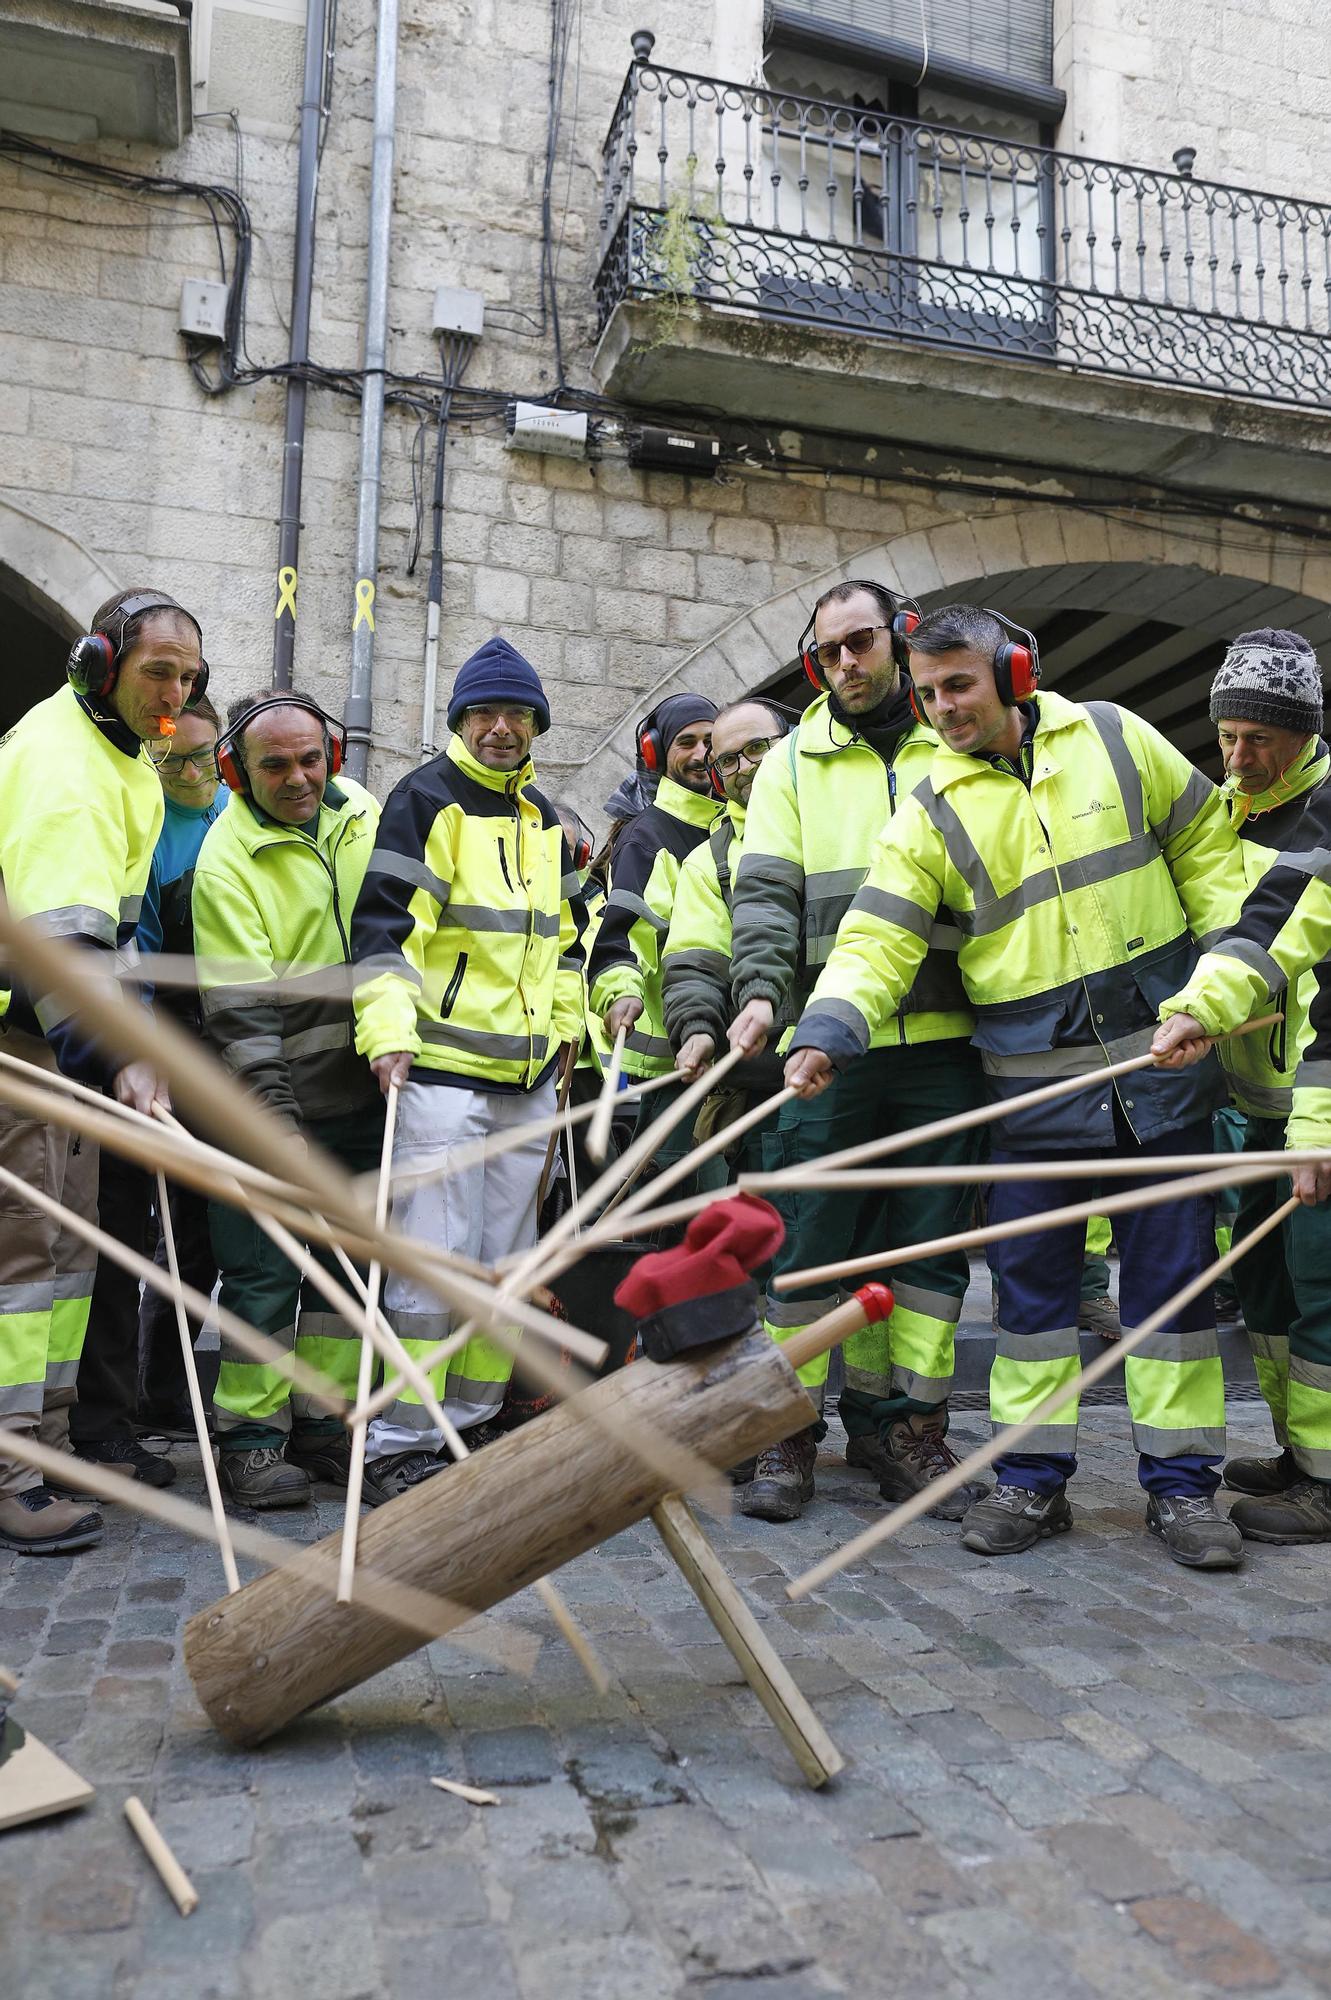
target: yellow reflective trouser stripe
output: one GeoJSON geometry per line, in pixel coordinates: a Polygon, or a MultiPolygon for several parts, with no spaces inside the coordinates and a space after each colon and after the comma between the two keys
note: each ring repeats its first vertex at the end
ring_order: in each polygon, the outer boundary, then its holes
{"type": "MultiPolygon", "coordinates": [[[[1045,1398],[1075,1381],[1080,1373],[1079,1354],[1024,1360],[998,1352],[992,1363],[990,1377],[990,1415],[996,1430],[1026,1421],[1045,1398]]],[[[1022,1452],[1052,1452],[1071,1454],[1076,1452],[1079,1397],[1075,1396],[1019,1446],[1022,1452]]]]}
{"type": "Polygon", "coordinates": [[[1092,1216],[1087,1223],[1085,1247],[1087,1255],[1104,1257],[1108,1252],[1112,1241],[1112,1228],[1109,1218],[1101,1216],[1092,1216]]]}
{"type": "MultiPolygon", "coordinates": [[[[329,1413],[299,1392],[293,1392],[289,1378],[274,1367],[223,1354],[214,1401],[217,1429],[223,1430],[247,1423],[263,1423],[274,1429],[288,1430],[291,1418],[323,1417],[329,1413]]],[[[328,1337],[318,1332],[301,1332],[294,1342],[295,1356],[330,1379],[342,1392],[349,1405],[354,1400],[359,1360],[359,1340],[353,1337],[328,1337]]],[[[275,1331],[271,1337],[288,1348],[293,1344],[291,1327],[275,1331]]]]}
{"type": "Polygon", "coordinates": [[[91,1274],[89,1274],[89,1295],[71,1298],[56,1298],[51,1309],[49,1342],[47,1354],[48,1375],[52,1365],[76,1365],[81,1355],[90,1313],[91,1274]]]}
{"type": "Polygon", "coordinates": [[[897,1302],[888,1320],[866,1327],[843,1343],[847,1387],[885,1400],[903,1394],[918,1402],[933,1404],[946,1402],[954,1373],[954,1323],[910,1309],[897,1302]]]}
{"type": "Polygon", "coordinates": [[[0,1411],[4,1408],[4,1390],[42,1383],[45,1375],[51,1336],[51,1313],[49,1309],[0,1315],[0,1411]]]}
{"type": "MultiPolygon", "coordinates": [[[[1331,1390],[1299,1378],[1299,1363],[1294,1361],[1288,1385],[1288,1442],[1300,1469],[1308,1475],[1323,1480],[1331,1480],[1331,1390]]],[[[1326,1377],[1326,1368],[1317,1368],[1318,1377],[1326,1377]]]]}
{"type": "Polygon", "coordinates": [[[1133,1353],[1125,1361],[1125,1381],[1132,1418],[1133,1439],[1139,1451],[1162,1457],[1223,1452],[1225,1443],[1224,1370],[1219,1355],[1179,1361],[1159,1360],[1133,1353]]]}
{"type": "MultiPolygon", "coordinates": [[[[821,1415],[830,1364],[830,1352],[819,1355],[796,1370],[799,1381],[809,1391],[816,1408],[821,1415]]],[[[803,1328],[795,1326],[777,1326],[769,1320],[764,1322],[766,1330],[774,1341],[780,1344],[803,1328]]]]}
{"type": "Polygon", "coordinates": [[[1263,1334],[1249,1329],[1249,1340],[1259,1387],[1270,1411],[1277,1441],[1283,1446],[1289,1443],[1288,1418],[1290,1364],[1290,1343],[1287,1336],[1263,1334]]]}

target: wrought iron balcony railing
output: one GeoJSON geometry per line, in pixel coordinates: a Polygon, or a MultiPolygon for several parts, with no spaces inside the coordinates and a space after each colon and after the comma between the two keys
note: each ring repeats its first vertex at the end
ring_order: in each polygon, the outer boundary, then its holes
{"type": "Polygon", "coordinates": [[[1146,381],[1302,405],[1331,406],[1331,207],[1104,161],[665,69],[639,59],[630,69],[606,140],[598,300],[602,326],[623,298],[658,300],[667,319],[697,304],[976,353],[1015,356],[1146,381]]]}

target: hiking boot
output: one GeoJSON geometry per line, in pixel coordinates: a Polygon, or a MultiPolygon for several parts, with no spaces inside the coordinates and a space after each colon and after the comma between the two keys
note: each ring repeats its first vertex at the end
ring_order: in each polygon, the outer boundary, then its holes
{"type": "Polygon", "coordinates": [[[1284,1493],[1303,1482],[1304,1478],[1290,1449],[1286,1446],[1276,1458],[1235,1459],[1226,1464],[1223,1473],[1223,1482],[1226,1487],[1244,1494],[1265,1497],[1284,1493]]]}
{"type": "Polygon", "coordinates": [[[155,1408],[146,1405],[136,1415],[134,1421],[136,1431],[140,1437],[158,1437],[170,1442],[196,1442],[197,1434],[192,1412],[187,1404],[174,1408],[155,1408]]]}
{"type": "Polygon", "coordinates": [[[242,1450],[221,1450],[219,1467],[221,1482],[236,1504],[260,1510],[303,1505],[310,1499],[310,1480],[304,1468],[288,1461],[282,1449],[270,1444],[242,1450]]]}
{"type": "Polygon", "coordinates": [[[1035,1546],[1040,1539],[1069,1531],[1073,1525],[1073,1515],[1062,1483],[1053,1491],[1045,1494],[1000,1480],[993,1492],[975,1503],[965,1515],[962,1545],[971,1551],[989,1556],[1013,1555],[1035,1546]]]}
{"type": "Polygon", "coordinates": [[[103,1524],[100,1514],[81,1503],[58,1498],[41,1484],[0,1500],[0,1546],[26,1554],[57,1554],[73,1552],[97,1545],[102,1538],[103,1524]]]}
{"type": "Polygon", "coordinates": [[[424,1450],[397,1453],[367,1461],[363,1470],[362,1499],[365,1505],[377,1506],[402,1495],[448,1467],[453,1461],[446,1455],[440,1455],[424,1450]]]}
{"type": "Polygon", "coordinates": [[[1219,1514],[1210,1495],[1166,1495],[1150,1494],[1146,1514],[1146,1529],[1163,1538],[1171,1558],[1186,1567],[1211,1568],[1237,1568],[1243,1559],[1242,1538],[1238,1528],[1219,1514]]]}
{"type": "MultiPolygon", "coordinates": [[[[916,1415],[889,1426],[884,1441],[869,1433],[848,1440],[846,1459],[848,1465],[869,1470],[878,1481],[882,1498],[894,1502],[905,1500],[955,1468],[958,1461],[946,1440],[944,1414],[916,1415]]],[[[962,1521],[970,1507],[983,1498],[987,1489],[981,1482],[968,1482],[929,1511],[934,1518],[962,1521]]]]}
{"type": "Polygon", "coordinates": [[[1094,1333],[1107,1342],[1117,1342],[1121,1337],[1121,1326],[1118,1306],[1106,1293],[1081,1300],[1078,1311],[1077,1323],[1078,1329],[1094,1333]]]}
{"type": "Polygon", "coordinates": [[[1246,1497],[1237,1501],[1231,1511],[1230,1520],[1239,1530],[1243,1538],[1280,1546],[1331,1541],[1331,1485],[1304,1476],[1284,1491],[1261,1497],[1246,1497]]]}
{"type": "Polygon", "coordinates": [[[351,1436],[341,1426],[325,1435],[317,1432],[305,1437],[294,1431],[287,1447],[287,1463],[303,1470],[310,1481],[321,1481],[345,1488],[350,1477],[351,1436]]]}
{"type": "Polygon", "coordinates": [[[726,1476],[731,1486],[742,1487],[750,1483],[754,1476],[757,1466],[757,1458],[753,1457],[727,1469],[726,1476]]]}
{"type": "Polygon", "coordinates": [[[740,1511],[747,1516],[773,1522],[788,1522],[799,1518],[805,1505],[814,1496],[814,1469],[816,1458],[816,1440],[811,1426],[759,1453],[752,1479],[740,1496],[740,1511]]]}
{"type": "MultiPolygon", "coordinates": [[[[135,1440],[115,1440],[81,1441],[75,1447],[74,1457],[153,1487],[166,1487],[176,1480],[176,1468],[166,1456],[149,1452],[135,1440]]],[[[77,1491],[76,1478],[71,1468],[68,1490],[77,1491]]],[[[51,1482],[59,1488],[66,1487],[64,1478],[51,1482]]]]}

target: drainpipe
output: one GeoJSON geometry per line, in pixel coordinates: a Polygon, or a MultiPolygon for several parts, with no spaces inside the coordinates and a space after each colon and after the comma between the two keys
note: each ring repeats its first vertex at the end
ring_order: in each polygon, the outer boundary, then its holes
{"type": "MultiPolygon", "coordinates": [[[[299,142],[296,222],[288,364],[301,369],[308,364],[321,122],[323,117],[328,9],[327,0],[308,0],[299,142]]],[[[295,635],[301,493],[307,392],[304,376],[288,378],[282,472],[272,682],[275,690],[291,687],[295,635]]]]}
{"type": "Polygon", "coordinates": [[[347,770],[354,779],[365,782],[372,734],[376,586],[381,493],[390,242],[392,215],[399,0],[378,0],[364,355],[356,552],[356,575],[351,650],[351,667],[346,714],[348,737],[347,770]]]}

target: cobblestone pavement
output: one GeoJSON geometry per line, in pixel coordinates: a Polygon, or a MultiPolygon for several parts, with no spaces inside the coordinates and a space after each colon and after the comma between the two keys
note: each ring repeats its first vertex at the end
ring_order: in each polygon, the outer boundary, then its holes
{"type": "MultiPolygon", "coordinates": [[[[781,1529],[736,1518],[714,1530],[730,1566],[853,1766],[825,1795],[810,1792],[648,1526],[629,1531],[563,1571],[560,1582],[618,1679],[607,1698],[593,1693],[530,1592],[484,1621],[502,1656],[541,1646],[530,1678],[452,1643],[437,1643],[254,1754],[227,1749],[196,1709],[176,1641],[185,1617],[223,1588],[216,1553],[113,1509],[100,1551],[55,1562],[0,1556],[0,1658],[24,1673],[18,1716],[98,1786],[85,1812],[2,1837],[0,1991],[37,2000],[139,2000],[484,1996],[484,2000],[809,2000],[822,1995],[1167,2000],[1220,1991],[1313,1997],[1331,1987],[1331,1849],[1324,1832],[1331,1759],[1331,1552],[1254,1550],[1241,1576],[1186,1573],[1146,1536],[1122,1408],[1086,1414],[1075,1533],[1000,1565],[961,1551],[955,1526],[925,1521],[811,1602],[789,1604],[783,1583],[880,1511],[873,1486],[844,1465],[835,1428],[820,1458],[818,1499],[801,1522],[781,1529]],[[143,1795],[199,1887],[200,1909],[182,1922],[130,1837],[119,1808],[128,1791],[143,1795]],[[430,1774],[464,1777],[499,1793],[499,1809],[476,1809],[428,1786],[430,1774]]],[[[296,1540],[338,1525],[335,1495],[272,1525],[296,1540]]],[[[1270,1438],[1261,1406],[1237,1404],[1232,1432],[1239,1449],[1270,1438]]],[[[197,1455],[178,1446],[182,1493],[202,1497],[197,1455]]],[[[967,1412],[957,1428],[978,1440],[982,1419],[967,1412]]]]}

